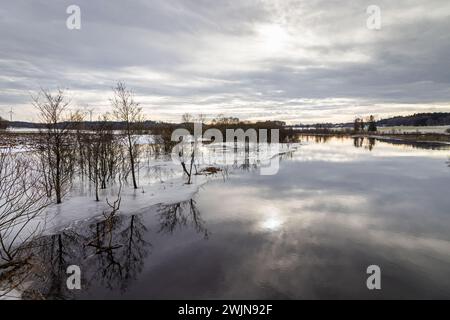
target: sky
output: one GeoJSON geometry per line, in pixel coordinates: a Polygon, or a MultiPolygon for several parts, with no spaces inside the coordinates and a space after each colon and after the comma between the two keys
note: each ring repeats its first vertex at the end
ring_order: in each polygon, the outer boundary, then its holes
{"type": "Polygon", "coordinates": [[[71,101],[71,109],[93,110],[94,117],[111,110],[110,100],[116,81],[123,81],[134,91],[147,119],[179,122],[183,113],[203,114],[210,118],[222,114],[246,120],[283,120],[290,124],[303,123],[352,121],[356,116],[374,115],[378,118],[422,112],[450,111],[450,0],[351,1],[315,0],[302,1],[284,0],[132,0],[128,1],[108,0],[32,0],[0,0],[0,116],[9,119],[11,107],[14,120],[38,121],[37,113],[31,103],[31,96],[41,88],[52,90],[63,87],[71,101]],[[80,7],[81,29],[68,29],[66,22],[71,14],[65,13],[70,4],[80,7]],[[380,26],[378,30],[368,27],[367,21],[374,16],[366,11],[369,5],[376,5],[380,10],[380,26]]]}

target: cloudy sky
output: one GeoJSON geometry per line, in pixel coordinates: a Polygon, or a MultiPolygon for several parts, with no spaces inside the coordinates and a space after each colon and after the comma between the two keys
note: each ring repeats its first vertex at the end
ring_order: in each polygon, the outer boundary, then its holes
{"type": "Polygon", "coordinates": [[[50,89],[68,88],[73,108],[93,108],[96,115],[110,109],[109,101],[114,83],[121,79],[133,90],[149,119],[177,121],[184,112],[203,113],[210,117],[222,113],[249,120],[262,119],[280,119],[290,123],[326,121],[350,121],[356,116],[374,114],[379,117],[430,111],[450,111],[450,0],[355,1],[287,0],[132,0],[128,1],[108,0],[72,1],[28,0],[0,0],[0,116],[7,117],[12,106],[15,120],[38,120],[30,102],[30,94],[42,87],[50,89]],[[81,30],[70,30],[66,27],[67,7],[74,4],[81,8],[81,30]],[[381,10],[381,30],[367,29],[368,5],[377,5],[381,10]]]}

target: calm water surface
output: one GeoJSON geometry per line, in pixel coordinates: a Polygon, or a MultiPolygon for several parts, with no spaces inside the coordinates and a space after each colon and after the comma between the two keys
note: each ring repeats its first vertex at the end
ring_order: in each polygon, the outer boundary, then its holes
{"type": "Polygon", "coordinates": [[[391,298],[450,298],[450,169],[447,163],[450,150],[437,150],[431,145],[408,146],[365,139],[317,139],[308,140],[297,152],[282,157],[279,173],[273,176],[260,176],[258,170],[236,170],[226,181],[219,179],[209,183],[190,201],[170,206],[158,206],[132,216],[119,217],[111,221],[96,221],[45,239],[42,256],[48,258],[50,279],[45,288],[47,296],[61,298],[216,299],[391,298]],[[76,293],[65,290],[65,274],[62,265],[79,264],[83,272],[83,289],[76,293]],[[373,264],[380,266],[382,274],[381,291],[369,291],[366,286],[366,268],[373,264]]]}

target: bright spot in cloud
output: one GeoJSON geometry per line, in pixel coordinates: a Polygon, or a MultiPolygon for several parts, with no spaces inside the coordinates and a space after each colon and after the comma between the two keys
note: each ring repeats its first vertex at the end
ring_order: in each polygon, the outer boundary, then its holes
{"type": "Polygon", "coordinates": [[[279,230],[282,225],[282,221],[278,218],[274,217],[271,217],[263,222],[262,227],[264,229],[271,231],[275,231],[279,230]]]}
{"type": "Polygon", "coordinates": [[[261,25],[257,27],[258,36],[263,46],[263,49],[268,52],[275,52],[279,51],[285,47],[289,39],[289,35],[284,28],[277,24],[269,24],[265,25],[261,25]]]}

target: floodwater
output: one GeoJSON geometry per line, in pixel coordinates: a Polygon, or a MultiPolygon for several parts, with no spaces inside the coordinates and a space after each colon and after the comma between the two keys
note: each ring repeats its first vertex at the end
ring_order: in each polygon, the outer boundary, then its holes
{"type": "Polygon", "coordinates": [[[447,163],[450,151],[426,144],[408,145],[363,139],[303,138],[304,145],[296,152],[282,157],[278,174],[271,176],[261,176],[258,169],[235,170],[225,181],[221,178],[206,184],[192,200],[169,206],[156,206],[148,211],[106,220],[99,219],[41,240],[41,256],[47,264],[40,268],[47,273],[46,282],[40,289],[43,295],[50,298],[122,299],[309,299],[450,298],[450,168],[447,163]],[[81,290],[67,290],[65,267],[72,264],[80,265],[82,273],[81,290]],[[368,290],[366,283],[370,264],[379,266],[381,273],[381,290],[368,290]]]}

